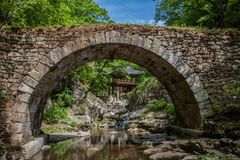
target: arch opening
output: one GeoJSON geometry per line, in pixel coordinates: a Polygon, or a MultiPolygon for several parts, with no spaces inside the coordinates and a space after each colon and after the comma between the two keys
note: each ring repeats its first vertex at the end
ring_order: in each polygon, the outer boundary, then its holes
{"type": "MultiPolygon", "coordinates": [[[[102,59],[120,59],[128,61],[139,65],[146,69],[162,83],[168,92],[175,107],[177,119],[178,124],[184,127],[193,128],[197,128],[201,126],[201,117],[200,113],[199,104],[197,100],[194,92],[184,76],[175,68],[180,66],[184,66],[180,59],[177,60],[175,66],[174,66],[164,59],[164,58],[153,52],[136,46],[127,44],[111,43],[100,44],[92,45],[89,47],[84,48],[71,53],[63,58],[57,63],[50,68],[44,75],[34,89],[29,100],[31,130],[34,136],[37,134],[37,130],[41,127],[42,118],[45,105],[49,96],[60,80],[64,78],[68,73],[80,65],[92,61],[102,59]]],[[[37,71],[41,72],[45,69],[44,64],[41,63],[40,68],[35,67],[37,71]]],[[[181,72],[185,72],[184,70],[181,72]]]]}

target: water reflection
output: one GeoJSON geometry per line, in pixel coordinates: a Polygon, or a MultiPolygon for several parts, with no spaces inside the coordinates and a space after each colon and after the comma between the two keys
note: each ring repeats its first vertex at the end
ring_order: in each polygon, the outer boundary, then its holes
{"type": "Polygon", "coordinates": [[[146,157],[142,154],[143,148],[139,146],[131,144],[128,140],[128,135],[123,131],[103,130],[94,129],[92,132],[92,136],[88,138],[82,139],[77,139],[69,140],[62,142],[54,144],[50,150],[43,151],[34,156],[29,160],[146,160],[146,157]]]}

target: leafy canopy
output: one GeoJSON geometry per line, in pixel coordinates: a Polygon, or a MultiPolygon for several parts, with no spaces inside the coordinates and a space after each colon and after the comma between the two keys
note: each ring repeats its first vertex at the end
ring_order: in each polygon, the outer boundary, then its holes
{"type": "MultiPolygon", "coordinates": [[[[119,68],[121,68],[129,66],[135,69],[140,70],[146,70],[141,67],[133,63],[122,60],[116,60],[110,61],[112,60],[103,59],[105,60],[99,60],[92,62],[90,62],[80,66],[75,70],[70,73],[69,76],[72,77],[78,78],[91,92],[96,93],[109,87],[107,86],[111,86],[112,81],[111,78],[111,76],[109,74],[110,71],[118,71],[119,68]]],[[[144,76],[149,76],[145,74],[144,73],[142,80],[144,79],[144,76]]],[[[125,73],[120,73],[123,74],[127,74],[125,73]]],[[[147,71],[144,72],[148,73],[147,71]]]]}
{"type": "Polygon", "coordinates": [[[50,26],[68,26],[86,24],[100,23],[107,22],[111,22],[107,11],[99,6],[97,3],[92,0],[0,0],[0,25],[8,25],[16,27],[27,27],[50,26]]]}
{"type": "Polygon", "coordinates": [[[164,21],[166,25],[201,26],[212,28],[221,27],[240,27],[240,0],[157,0],[155,19],[156,22],[160,21],[164,21]]]}

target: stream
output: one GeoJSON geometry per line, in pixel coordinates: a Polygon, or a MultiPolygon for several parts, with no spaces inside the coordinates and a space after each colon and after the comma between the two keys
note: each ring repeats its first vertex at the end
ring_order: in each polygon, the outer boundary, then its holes
{"type": "Polygon", "coordinates": [[[91,137],[67,140],[65,141],[56,143],[51,145],[52,147],[48,150],[42,151],[33,156],[28,160],[147,160],[146,156],[143,154],[144,146],[132,144],[129,140],[129,137],[125,131],[108,130],[98,129],[93,129],[91,132],[91,137]]]}

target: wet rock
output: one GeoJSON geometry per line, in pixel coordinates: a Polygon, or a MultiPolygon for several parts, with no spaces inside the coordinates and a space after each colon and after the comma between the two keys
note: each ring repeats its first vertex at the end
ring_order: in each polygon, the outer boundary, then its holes
{"type": "Polygon", "coordinates": [[[168,133],[176,135],[179,137],[190,137],[197,138],[202,136],[204,132],[202,130],[194,129],[184,128],[174,125],[169,125],[167,129],[168,133]]]}
{"type": "Polygon", "coordinates": [[[90,132],[84,132],[78,131],[80,132],[65,133],[50,133],[49,136],[49,142],[52,143],[58,142],[61,141],[70,139],[75,138],[84,137],[88,137],[90,136],[90,132]]]}
{"type": "Polygon", "coordinates": [[[148,155],[152,155],[160,152],[166,152],[172,149],[173,148],[169,145],[162,145],[161,147],[157,147],[145,150],[144,149],[144,154],[148,155]]]}
{"type": "Polygon", "coordinates": [[[131,141],[136,144],[155,144],[155,145],[160,143],[164,140],[166,139],[167,135],[165,134],[151,134],[147,133],[149,134],[144,134],[139,136],[135,136],[130,138],[131,141]]]}
{"type": "Polygon", "coordinates": [[[42,150],[48,150],[52,147],[49,145],[44,145],[42,148],[42,150]]]}
{"type": "Polygon", "coordinates": [[[197,142],[186,142],[188,143],[183,143],[179,144],[179,147],[183,150],[189,153],[193,153],[197,152],[198,153],[206,153],[206,152],[202,146],[201,143],[197,142]]]}
{"type": "Polygon", "coordinates": [[[176,152],[168,151],[167,152],[157,153],[151,156],[150,157],[151,160],[180,160],[184,158],[186,155],[187,157],[187,153],[176,152]]]}
{"type": "Polygon", "coordinates": [[[110,111],[112,112],[105,113],[103,116],[103,118],[108,119],[118,119],[119,117],[119,115],[115,114],[117,113],[110,111]]]}
{"type": "Polygon", "coordinates": [[[181,160],[201,160],[201,158],[195,155],[189,155],[185,157],[181,160]]]}
{"type": "Polygon", "coordinates": [[[138,122],[140,127],[141,127],[150,131],[150,132],[159,133],[164,133],[169,124],[167,119],[160,119],[148,118],[150,119],[146,119],[139,121],[141,122],[138,122]]]}
{"type": "Polygon", "coordinates": [[[143,114],[148,110],[145,108],[143,109],[137,110],[132,113],[131,114],[129,118],[131,119],[129,120],[137,119],[143,116],[143,114]]]}
{"type": "Polygon", "coordinates": [[[128,128],[127,131],[129,134],[130,135],[138,136],[146,134],[150,134],[150,132],[144,129],[135,127],[136,128],[130,127],[132,128],[128,128]]]}
{"type": "Polygon", "coordinates": [[[99,125],[100,128],[106,128],[104,129],[110,128],[114,128],[116,125],[117,121],[114,119],[112,119],[104,118],[99,125]]]}
{"type": "Polygon", "coordinates": [[[77,116],[73,116],[72,119],[76,121],[77,125],[77,128],[83,130],[89,129],[91,125],[91,120],[90,116],[86,115],[81,115],[77,116]]]}
{"type": "Polygon", "coordinates": [[[34,155],[35,154],[39,151],[40,151],[44,144],[44,137],[39,137],[41,138],[35,138],[35,140],[31,141],[26,144],[22,146],[22,153],[25,159],[27,159],[34,155]]]}

